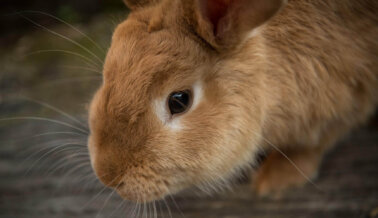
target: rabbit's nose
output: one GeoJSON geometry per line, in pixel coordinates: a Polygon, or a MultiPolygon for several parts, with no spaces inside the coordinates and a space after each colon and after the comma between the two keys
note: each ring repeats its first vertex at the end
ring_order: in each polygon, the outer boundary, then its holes
{"type": "Polygon", "coordinates": [[[90,156],[91,163],[95,173],[99,180],[105,185],[109,187],[114,187],[118,186],[122,179],[122,175],[121,164],[122,163],[120,154],[111,149],[107,146],[100,145],[95,142],[91,136],[88,140],[88,145],[90,156]]]}
{"type": "Polygon", "coordinates": [[[94,170],[99,180],[105,185],[113,188],[118,187],[122,180],[123,175],[122,174],[118,168],[116,163],[107,161],[101,157],[94,161],[94,170]]]}

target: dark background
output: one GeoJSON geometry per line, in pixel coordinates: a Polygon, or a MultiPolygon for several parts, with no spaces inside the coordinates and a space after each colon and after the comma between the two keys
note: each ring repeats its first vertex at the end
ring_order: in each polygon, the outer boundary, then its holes
{"type": "MultiPolygon", "coordinates": [[[[19,16],[15,14],[21,12],[30,10],[35,11],[40,11],[49,13],[71,23],[85,23],[91,21],[89,20],[98,14],[110,13],[128,10],[122,1],[122,0],[49,0],[6,0],[2,0],[0,10],[1,20],[0,29],[2,30],[0,33],[0,46],[6,46],[10,43],[14,43],[20,36],[32,30],[33,26],[31,25],[19,16]]],[[[34,16],[34,20],[41,24],[49,26],[53,25],[52,20],[44,16],[34,16]]]]}

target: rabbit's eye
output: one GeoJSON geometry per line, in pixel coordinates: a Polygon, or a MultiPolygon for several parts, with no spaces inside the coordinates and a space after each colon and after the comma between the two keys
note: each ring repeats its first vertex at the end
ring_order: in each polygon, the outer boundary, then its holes
{"type": "Polygon", "coordinates": [[[180,91],[171,93],[168,98],[168,105],[170,112],[172,115],[182,113],[184,112],[190,107],[191,103],[191,92],[188,90],[184,90],[186,91],[180,91]]]}

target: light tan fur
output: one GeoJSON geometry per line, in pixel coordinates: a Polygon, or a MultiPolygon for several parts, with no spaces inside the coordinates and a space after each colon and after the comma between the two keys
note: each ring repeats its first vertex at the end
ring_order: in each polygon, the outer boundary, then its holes
{"type": "MultiPolygon", "coordinates": [[[[125,1],[133,10],[126,20],[116,28],[104,67],[104,82],[94,97],[90,109],[90,120],[91,134],[88,143],[93,166],[102,183],[115,188],[122,197],[139,202],[154,200],[194,185],[216,184],[229,178],[239,170],[254,162],[254,157],[259,150],[272,148],[272,144],[288,156],[309,177],[315,175],[323,153],[352,128],[365,122],[374,111],[378,101],[378,15],[378,3],[374,0],[329,0],[290,0],[286,3],[278,0],[245,0],[223,1],[224,4],[241,4],[231,8],[219,25],[226,25],[216,29],[206,17],[203,7],[204,0],[185,1],[177,0],[158,0],[135,5],[135,1],[125,1]],[[189,89],[199,80],[203,85],[203,97],[197,108],[179,116],[183,129],[175,131],[165,125],[155,114],[153,103],[156,99],[165,99],[173,91],[189,89]],[[255,29],[252,37],[247,36],[255,29]]],[[[305,179],[292,164],[277,151],[273,150],[256,174],[253,187],[261,194],[279,191],[289,186],[303,184],[305,179]]]]}

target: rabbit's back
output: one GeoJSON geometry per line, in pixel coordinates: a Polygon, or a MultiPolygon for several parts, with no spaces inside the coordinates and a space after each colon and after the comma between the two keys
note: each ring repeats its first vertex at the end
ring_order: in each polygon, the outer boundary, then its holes
{"type": "Polygon", "coordinates": [[[309,142],[311,137],[320,138],[324,136],[331,126],[345,126],[345,132],[349,130],[351,126],[364,122],[374,111],[378,101],[378,40],[378,1],[369,0],[359,1],[315,1],[289,0],[285,8],[261,30],[264,42],[264,55],[267,61],[269,86],[276,90],[273,96],[282,107],[272,107],[271,114],[275,122],[271,124],[273,128],[267,128],[267,132],[273,133],[271,129],[288,130],[292,133],[277,135],[298,135],[292,138],[297,138],[305,132],[309,132],[308,137],[303,137],[304,141],[309,142]]]}

